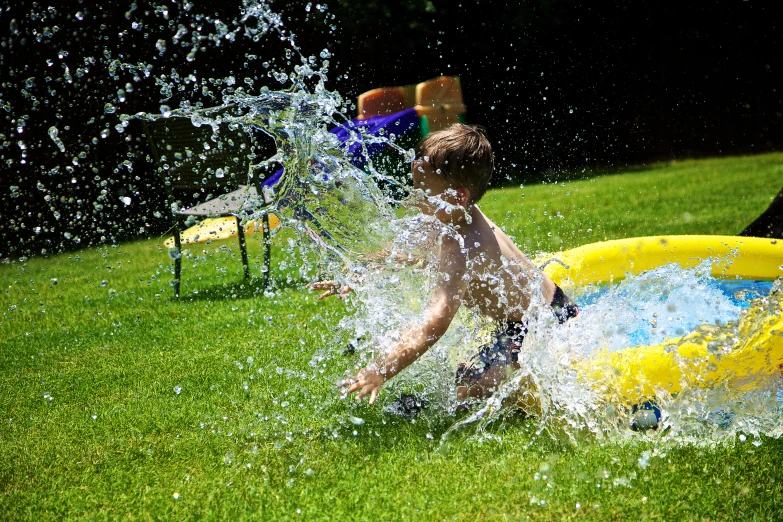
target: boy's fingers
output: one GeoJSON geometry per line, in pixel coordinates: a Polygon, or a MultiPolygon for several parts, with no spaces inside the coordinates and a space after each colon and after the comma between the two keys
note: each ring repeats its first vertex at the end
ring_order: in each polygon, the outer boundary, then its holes
{"type": "Polygon", "coordinates": [[[364,385],[359,383],[361,382],[355,382],[345,391],[346,395],[349,395],[354,392],[361,389],[364,385]]]}
{"type": "Polygon", "coordinates": [[[334,291],[331,289],[325,292],[318,297],[318,300],[322,300],[325,298],[334,294],[334,291]]]}
{"type": "Polygon", "coordinates": [[[341,291],[339,295],[339,298],[342,299],[353,290],[351,288],[350,286],[345,286],[341,291]]]}
{"type": "Polygon", "coordinates": [[[359,401],[365,397],[365,396],[369,395],[371,396],[370,403],[371,405],[374,401],[374,396],[377,392],[377,388],[375,388],[373,384],[364,384],[360,392],[357,396],[357,401],[359,401]]]}
{"type": "Polygon", "coordinates": [[[332,280],[326,281],[320,281],[307,285],[307,288],[310,289],[318,290],[334,288],[340,286],[332,280]]]}
{"type": "Polygon", "coordinates": [[[369,404],[372,405],[375,403],[377,396],[378,392],[378,388],[371,384],[366,384],[361,390],[359,394],[358,393],[356,399],[358,403],[365,397],[369,395],[369,404]]]}

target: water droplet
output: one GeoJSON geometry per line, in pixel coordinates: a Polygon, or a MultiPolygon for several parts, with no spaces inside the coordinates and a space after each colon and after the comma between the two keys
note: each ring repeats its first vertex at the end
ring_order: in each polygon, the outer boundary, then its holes
{"type": "Polygon", "coordinates": [[[155,46],[161,56],[166,52],[167,44],[165,40],[161,39],[157,40],[157,41],[155,46]]]}
{"type": "Polygon", "coordinates": [[[48,131],[48,133],[53,142],[55,143],[61,152],[65,152],[65,147],[62,141],[58,137],[58,130],[56,126],[51,126],[48,131]]]}
{"type": "Polygon", "coordinates": [[[174,391],[176,395],[180,395],[181,391],[182,391],[182,387],[178,385],[174,387],[174,391]]]}
{"type": "Polygon", "coordinates": [[[650,453],[648,452],[646,450],[638,460],[638,464],[641,469],[645,469],[649,466],[650,453]]]}

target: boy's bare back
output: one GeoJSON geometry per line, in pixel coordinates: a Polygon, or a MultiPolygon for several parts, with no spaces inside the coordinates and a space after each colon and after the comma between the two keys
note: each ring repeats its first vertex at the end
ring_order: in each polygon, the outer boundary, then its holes
{"type": "Polygon", "coordinates": [[[441,255],[455,258],[454,262],[442,263],[442,269],[447,270],[465,263],[466,288],[463,299],[464,305],[478,310],[484,315],[498,322],[521,321],[530,304],[531,292],[536,291],[535,285],[539,284],[546,303],[551,302],[555,291],[555,284],[537,269],[504,232],[480,211],[475,204],[470,211],[470,219],[458,226],[458,232],[463,238],[464,247],[453,248],[451,242],[444,242],[441,255]]]}

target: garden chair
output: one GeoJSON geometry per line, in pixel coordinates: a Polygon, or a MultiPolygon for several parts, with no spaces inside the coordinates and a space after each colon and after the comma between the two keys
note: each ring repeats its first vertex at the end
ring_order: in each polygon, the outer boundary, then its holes
{"type": "MultiPolygon", "coordinates": [[[[182,259],[181,225],[188,219],[196,218],[235,217],[245,279],[250,276],[242,215],[251,211],[256,211],[271,202],[266,192],[263,176],[254,175],[248,185],[250,161],[254,153],[247,137],[241,128],[232,128],[226,124],[220,126],[218,132],[214,134],[211,125],[195,126],[190,118],[174,116],[170,117],[159,116],[151,120],[142,120],[145,133],[173,216],[175,274],[174,287],[175,298],[180,296],[182,259]],[[176,194],[202,194],[221,191],[226,193],[202,203],[179,209],[176,194]]],[[[264,252],[263,277],[263,289],[268,285],[270,266],[270,232],[268,214],[264,211],[262,218],[264,252]]],[[[206,108],[204,112],[213,117],[219,116],[217,112],[210,114],[206,108]]],[[[220,110],[231,110],[231,106],[220,110]]]]}

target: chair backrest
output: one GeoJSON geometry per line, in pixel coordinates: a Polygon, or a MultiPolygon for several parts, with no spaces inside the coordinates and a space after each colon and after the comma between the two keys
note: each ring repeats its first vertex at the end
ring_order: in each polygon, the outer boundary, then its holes
{"type": "Polygon", "coordinates": [[[144,130],[149,140],[152,152],[161,174],[166,181],[169,189],[178,191],[211,190],[217,188],[231,188],[248,183],[249,157],[250,152],[249,141],[241,128],[232,128],[227,124],[221,124],[215,133],[210,125],[195,126],[190,118],[180,117],[159,118],[144,122],[144,130]]]}

